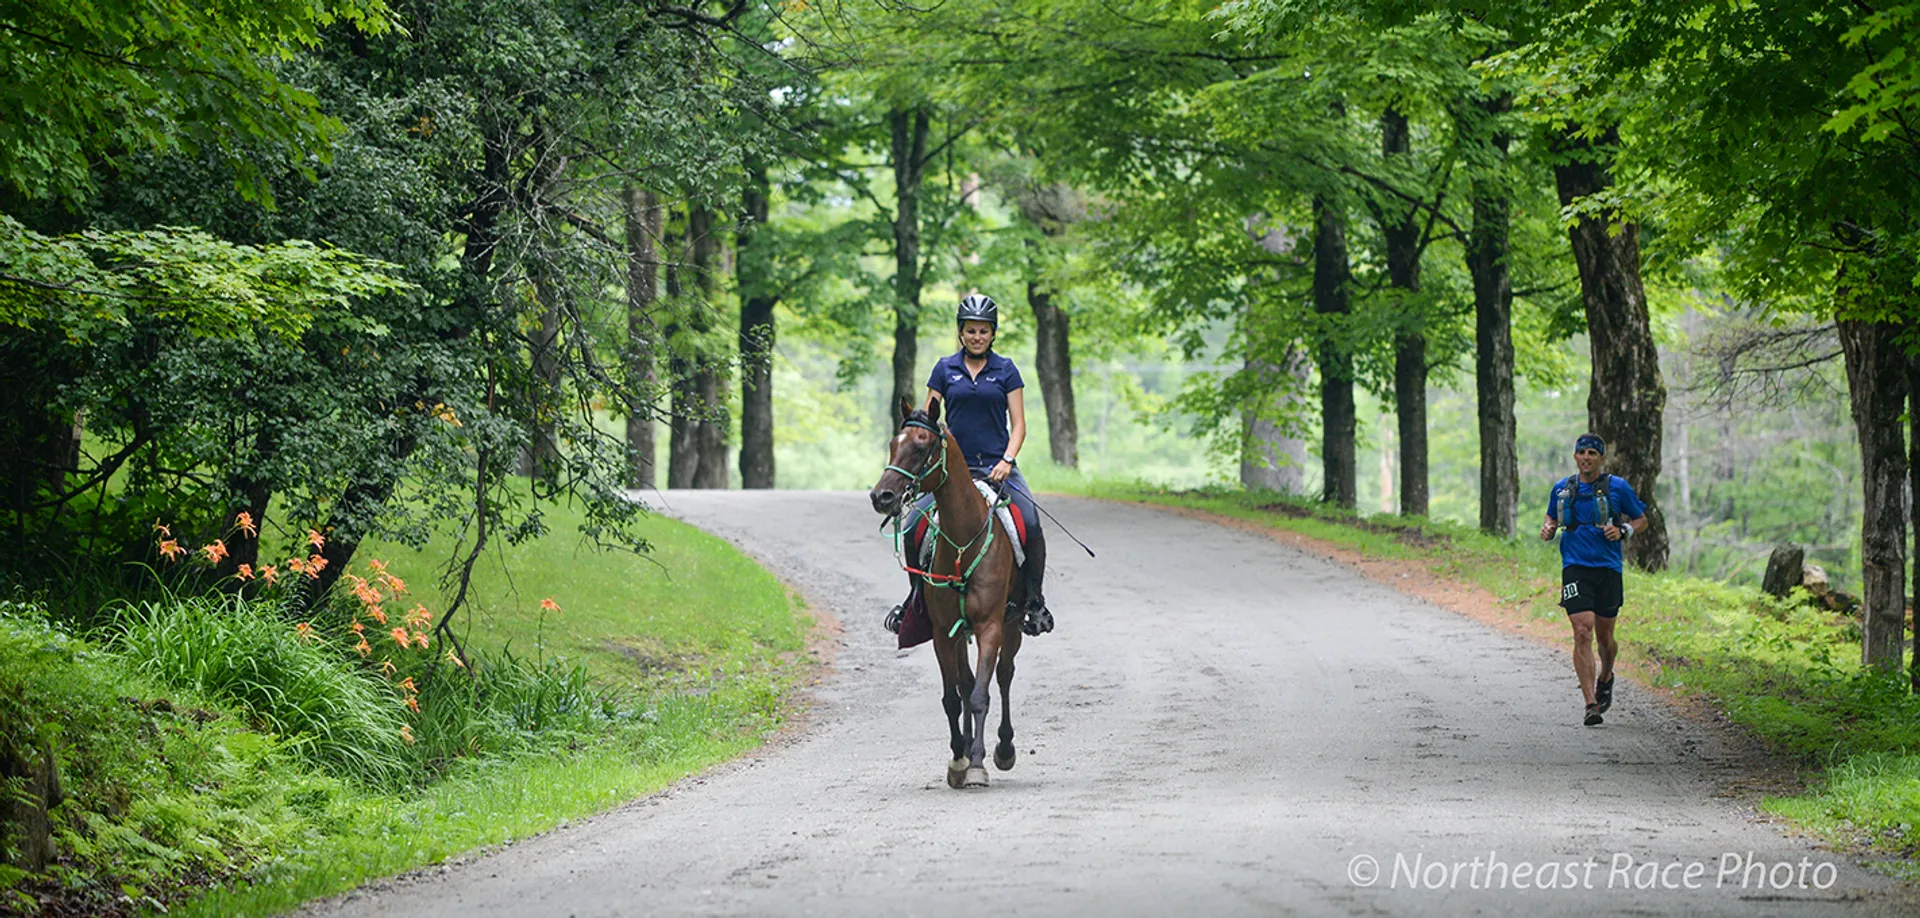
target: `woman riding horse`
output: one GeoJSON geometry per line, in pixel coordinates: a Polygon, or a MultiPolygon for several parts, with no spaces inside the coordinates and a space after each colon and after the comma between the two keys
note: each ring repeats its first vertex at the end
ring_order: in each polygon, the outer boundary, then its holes
{"type": "MultiPolygon", "coordinates": [[[[1027,595],[1024,633],[1035,636],[1053,630],[1054,621],[1042,594],[1046,547],[1039,516],[1025,480],[1015,461],[1026,437],[1022,378],[1012,360],[991,350],[997,334],[997,303],[987,295],[975,293],[963,298],[956,313],[961,350],[938,361],[928,380],[929,398],[943,401],[948,428],[961,448],[972,477],[985,479],[999,486],[1023,516],[1025,564],[1020,568],[1027,595]]],[[[912,533],[934,502],[933,494],[922,495],[902,524],[903,531],[912,533]]],[[[911,574],[908,602],[894,608],[884,621],[888,630],[897,632],[901,615],[920,587],[919,577],[911,574]]]]}

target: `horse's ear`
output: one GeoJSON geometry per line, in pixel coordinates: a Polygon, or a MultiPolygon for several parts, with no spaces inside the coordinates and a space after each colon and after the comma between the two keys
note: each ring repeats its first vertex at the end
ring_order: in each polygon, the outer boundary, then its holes
{"type": "Polygon", "coordinates": [[[929,396],[925,409],[930,422],[937,425],[939,423],[942,401],[939,399],[929,396]]]}
{"type": "Polygon", "coordinates": [[[906,421],[910,418],[914,410],[909,399],[904,396],[900,399],[899,406],[899,424],[904,425],[906,421]]]}

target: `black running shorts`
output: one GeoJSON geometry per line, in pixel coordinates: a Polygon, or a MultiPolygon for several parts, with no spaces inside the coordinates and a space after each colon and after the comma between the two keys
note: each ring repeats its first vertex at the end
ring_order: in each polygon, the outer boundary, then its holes
{"type": "Polygon", "coordinates": [[[1563,584],[1560,604],[1568,614],[1590,611],[1603,618],[1612,618],[1618,615],[1623,599],[1622,572],[1611,569],[1568,564],[1563,569],[1563,584]]]}

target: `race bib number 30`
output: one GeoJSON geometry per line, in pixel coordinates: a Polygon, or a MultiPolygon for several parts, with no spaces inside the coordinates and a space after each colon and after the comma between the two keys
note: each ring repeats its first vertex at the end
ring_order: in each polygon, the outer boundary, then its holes
{"type": "Polygon", "coordinates": [[[1579,582],[1570,582],[1563,585],[1562,596],[1562,602],[1566,601],[1579,597],[1579,582]]]}

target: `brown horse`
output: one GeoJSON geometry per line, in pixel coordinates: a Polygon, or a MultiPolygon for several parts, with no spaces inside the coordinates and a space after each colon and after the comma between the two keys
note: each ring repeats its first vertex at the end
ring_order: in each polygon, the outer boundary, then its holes
{"type": "Polygon", "coordinates": [[[933,642],[943,681],[943,705],[949,722],[953,757],[948,767],[947,782],[953,788],[986,786],[984,732],[991,699],[986,673],[997,673],[1003,709],[993,763],[1001,770],[1011,770],[1016,758],[1010,714],[1010,687],[1022,638],[1022,613],[1008,602],[1021,591],[1010,535],[970,479],[959,444],[939,422],[940,402],[932,399],[925,410],[915,411],[904,398],[900,405],[902,424],[891,442],[887,469],[869,494],[874,510],[888,517],[902,512],[922,493],[933,493],[939,514],[938,528],[927,535],[937,540],[930,567],[923,573],[925,605],[934,632],[933,642]],[[977,667],[970,667],[964,649],[970,631],[977,648],[977,667]]]}

